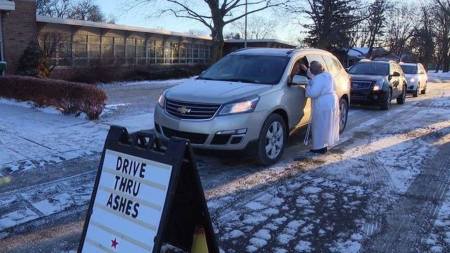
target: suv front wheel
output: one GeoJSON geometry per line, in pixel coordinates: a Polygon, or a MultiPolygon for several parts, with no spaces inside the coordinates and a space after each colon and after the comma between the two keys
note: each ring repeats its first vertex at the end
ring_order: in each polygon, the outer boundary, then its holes
{"type": "Polygon", "coordinates": [[[261,164],[268,165],[276,163],[282,155],[287,142],[287,138],[286,125],[283,118],[278,114],[271,114],[266,120],[261,130],[258,142],[257,152],[257,156],[258,160],[261,164]]]}
{"type": "Polygon", "coordinates": [[[340,113],[340,122],[339,120],[340,126],[339,133],[341,134],[343,133],[347,123],[348,118],[348,114],[349,108],[348,102],[346,98],[341,98],[339,103],[340,113]]]}
{"type": "Polygon", "coordinates": [[[402,94],[398,97],[397,98],[397,104],[404,104],[406,99],[406,85],[404,85],[403,88],[402,94]]]}

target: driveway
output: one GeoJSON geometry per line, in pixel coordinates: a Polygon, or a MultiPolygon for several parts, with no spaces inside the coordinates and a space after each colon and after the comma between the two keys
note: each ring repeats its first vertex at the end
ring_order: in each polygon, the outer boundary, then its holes
{"type": "MultiPolygon", "coordinates": [[[[203,153],[197,154],[198,167],[221,249],[225,252],[450,252],[450,171],[450,82],[441,79],[429,84],[429,94],[416,98],[408,97],[406,105],[395,105],[388,112],[366,107],[355,107],[350,111],[348,126],[339,143],[329,154],[312,159],[297,159],[308,149],[302,145],[303,130],[292,137],[281,162],[273,166],[261,167],[243,154],[237,159],[228,159],[231,154],[203,153]]],[[[91,192],[99,155],[109,124],[122,124],[133,129],[151,128],[151,115],[158,96],[162,90],[173,83],[154,86],[143,83],[134,83],[131,92],[127,84],[103,86],[110,98],[107,113],[101,121],[91,122],[82,119],[43,112],[13,104],[0,104],[0,110],[8,111],[7,118],[0,118],[0,147],[7,152],[0,156],[1,180],[0,189],[0,247],[8,252],[66,252],[75,250],[80,236],[84,215],[91,192]]]]}

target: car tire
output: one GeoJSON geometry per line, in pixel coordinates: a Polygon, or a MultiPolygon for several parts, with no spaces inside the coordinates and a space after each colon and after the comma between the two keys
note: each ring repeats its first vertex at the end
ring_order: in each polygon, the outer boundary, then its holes
{"type": "Polygon", "coordinates": [[[381,107],[382,110],[389,110],[390,106],[391,106],[392,94],[392,90],[390,89],[387,95],[389,96],[383,101],[383,102],[380,107],[381,107]]]}
{"type": "Polygon", "coordinates": [[[266,119],[260,132],[257,148],[257,158],[259,163],[263,165],[270,165],[276,163],[281,157],[284,151],[285,147],[287,143],[287,137],[286,124],[284,120],[281,115],[273,113],[266,119]]]}
{"type": "Polygon", "coordinates": [[[419,92],[419,88],[417,88],[413,93],[413,97],[418,97],[419,92]]]}
{"type": "Polygon", "coordinates": [[[340,121],[339,120],[340,125],[340,129],[339,132],[342,133],[344,132],[348,119],[349,104],[346,98],[341,98],[339,104],[340,113],[339,117],[340,121]],[[343,112],[343,111],[345,111],[344,115],[343,112]]]}
{"type": "Polygon", "coordinates": [[[398,97],[397,98],[397,104],[401,104],[400,105],[405,103],[406,97],[406,86],[404,86],[403,89],[402,94],[398,97]]]}
{"type": "Polygon", "coordinates": [[[422,95],[426,94],[427,85],[425,85],[423,90],[421,90],[421,94],[424,94],[422,95]]]}

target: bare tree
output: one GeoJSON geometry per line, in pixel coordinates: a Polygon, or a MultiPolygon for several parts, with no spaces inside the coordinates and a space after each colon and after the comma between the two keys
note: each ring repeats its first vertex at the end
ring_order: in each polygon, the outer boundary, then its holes
{"type": "Polygon", "coordinates": [[[438,47],[437,58],[437,62],[438,64],[437,69],[442,68],[444,72],[448,72],[450,63],[449,58],[450,40],[449,35],[450,37],[450,15],[448,10],[450,9],[450,3],[438,3],[437,8],[434,8],[434,12],[435,20],[434,24],[436,36],[436,43],[438,47]]]}
{"type": "Polygon", "coordinates": [[[101,22],[105,21],[105,18],[98,5],[94,4],[92,0],[82,0],[72,7],[71,12],[68,16],[70,18],[80,20],[99,22],[101,22]]]}
{"type": "MultiPolygon", "coordinates": [[[[248,22],[248,26],[247,33],[249,39],[260,39],[275,38],[275,30],[277,23],[275,20],[269,19],[259,16],[249,17],[248,22]]],[[[234,31],[239,34],[242,39],[245,33],[245,22],[240,20],[231,24],[234,31]]]]}
{"type": "Polygon", "coordinates": [[[414,19],[410,17],[421,16],[417,14],[418,6],[412,4],[403,2],[398,5],[394,6],[389,12],[387,16],[387,23],[386,27],[387,29],[385,38],[387,47],[389,48],[390,52],[395,54],[400,57],[405,54],[408,49],[408,44],[414,33],[414,29],[417,25],[418,20],[414,19]]]}
{"type": "Polygon", "coordinates": [[[65,18],[71,13],[72,5],[71,0],[37,0],[36,5],[37,3],[37,14],[40,15],[55,17],[61,18],[65,18]]]}
{"type": "Polygon", "coordinates": [[[37,14],[40,15],[55,17],[60,18],[70,18],[82,20],[100,22],[105,21],[105,17],[101,11],[99,6],[94,3],[93,0],[83,0],[79,1],[71,0],[37,0],[37,14]]]}
{"type": "Polygon", "coordinates": [[[375,44],[380,37],[384,35],[384,30],[386,23],[386,12],[390,11],[391,6],[387,0],[375,0],[369,7],[369,17],[367,20],[368,36],[367,45],[369,49],[367,53],[368,57],[372,57],[373,48],[375,44]]]}
{"type": "Polygon", "coordinates": [[[450,0],[434,0],[436,4],[437,3],[447,14],[448,15],[450,15],[450,0]]]}
{"type": "Polygon", "coordinates": [[[419,62],[423,63],[428,70],[428,64],[432,62],[435,52],[435,40],[434,42],[435,33],[433,29],[433,24],[432,11],[427,7],[423,6],[420,11],[422,12],[420,22],[420,26],[415,28],[413,36],[410,43],[411,50],[419,62]]]}
{"type": "Polygon", "coordinates": [[[151,4],[152,9],[159,2],[158,6],[165,6],[160,9],[161,14],[168,13],[180,18],[184,18],[194,20],[199,22],[208,28],[211,32],[212,39],[214,43],[213,50],[213,60],[217,60],[221,58],[223,53],[224,37],[224,27],[229,24],[241,19],[248,15],[262,11],[271,8],[280,6],[292,0],[205,0],[135,0],[137,7],[141,4],[151,4]],[[248,12],[245,14],[244,9],[247,2],[248,12]]]}

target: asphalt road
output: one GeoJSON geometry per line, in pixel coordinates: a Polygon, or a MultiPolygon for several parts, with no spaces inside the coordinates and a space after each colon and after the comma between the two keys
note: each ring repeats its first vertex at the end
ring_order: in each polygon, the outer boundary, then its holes
{"type": "MultiPolygon", "coordinates": [[[[274,166],[261,167],[244,154],[234,153],[201,152],[196,155],[200,174],[221,249],[226,252],[450,252],[450,212],[446,208],[450,208],[450,82],[443,81],[430,82],[428,94],[417,98],[408,97],[405,105],[395,105],[388,112],[369,107],[353,107],[350,112],[348,125],[339,145],[325,156],[304,160],[297,160],[307,149],[303,144],[303,130],[292,136],[281,162],[274,166]]],[[[57,196],[68,196],[74,203],[59,209],[50,215],[43,214],[20,225],[0,230],[0,249],[4,252],[68,252],[76,250],[98,160],[98,153],[56,163],[41,170],[34,170],[12,175],[16,183],[12,185],[0,185],[0,200],[6,201],[13,196],[20,196],[0,207],[0,216],[11,211],[34,207],[29,200],[36,198],[46,200],[57,199],[57,196]]],[[[113,114],[112,118],[127,113],[151,112],[156,99],[163,88],[136,87],[130,92],[124,87],[107,90],[111,104],[128,104],[113,114]]]]}

